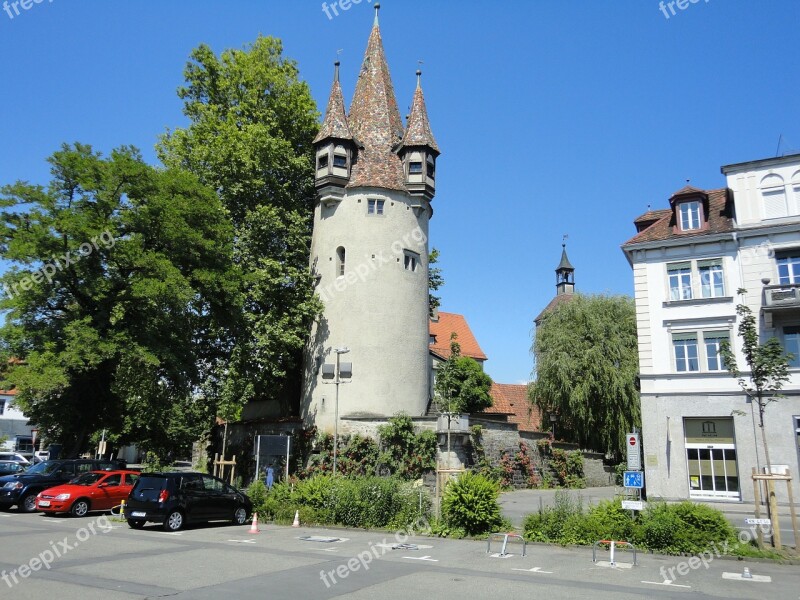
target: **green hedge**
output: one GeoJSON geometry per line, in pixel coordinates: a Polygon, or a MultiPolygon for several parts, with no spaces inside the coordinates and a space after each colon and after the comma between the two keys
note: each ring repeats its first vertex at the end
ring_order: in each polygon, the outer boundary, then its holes
{"type": "Polygon", "coordinates": [[[263,519],[269,519],[281,523],[287,523],[293,520],[295,511],[299,510],[301,523],[319,525],[340,525],[358,528],[382,528],[403,529],[429,516],[431,501],[427,491],[395,478],[370,477],[352,478],[319,475],[311,478],[290,483],[277,483],[268,493],[261,482],[254,483],[248,491],[255,509],[263,519]],[[420,490],[423,494],[420,510],[420,490]]]}
{"type": "Polygon", "coordinates": [[[637,548],[672,554],[695,554],[708,549],[712,543],[736,545],[735,531],[721,512],[706,505],[692,503],[687,501],[676,504],[650,503],[646,509],[634,518],[629,511],[622,509],[620,500],[604,501],[597,505],[585,509],[580,498],[561,492],[556,494],[554,506],[527,516],[524,523],[524,534],[527,540],[563,544],[590,545],[600,539],[629,541],[635,544],[637,548]]]}

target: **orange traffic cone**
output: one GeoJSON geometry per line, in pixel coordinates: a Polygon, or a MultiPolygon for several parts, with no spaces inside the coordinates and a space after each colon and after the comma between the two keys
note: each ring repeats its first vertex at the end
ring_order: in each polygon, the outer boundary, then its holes
{"type": "Polygon", "coordinates": [[[300,527],[299,512],[299,510],[296,510],[296,512],[292,526],[293,527],[298,528],[296,527],[300,527]]]}
{"type": "Polygon", "coordinates": [[[251,527],[248,533],[251,534],[256,534],[260,533],[260,531],[258,527],[257,517],[257,513],[254,513],[251,527]]]}

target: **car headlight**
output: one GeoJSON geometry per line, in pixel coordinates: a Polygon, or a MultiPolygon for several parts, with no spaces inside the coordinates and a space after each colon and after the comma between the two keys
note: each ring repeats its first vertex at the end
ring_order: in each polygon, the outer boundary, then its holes
{"type": "Polygon", "coordinates": [[[56,496],[54,499],[58,501],[68,500],[71,497],[69,493],[64,493],[56,496]]]}
{"type": "Polygon", "coordinates": [[[8,482],[4,485],[5,489],[20,489],[24,487],[24,485],[20,482],[8,482]]]}

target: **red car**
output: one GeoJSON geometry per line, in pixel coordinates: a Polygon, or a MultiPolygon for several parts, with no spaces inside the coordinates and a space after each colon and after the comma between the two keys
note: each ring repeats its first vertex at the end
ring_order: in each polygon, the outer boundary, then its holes
{"type": "Polygon", "coordinates": [[[36,509],[48,513],[58,513],[69,512],[74,516],[83,517],[90,511],[109,510],[118,505],[127,498],[140,473],[126,470],[114,471],[93,471],[82,474],[68,483],[47,489],[39,493],[36,499],[36,509]]]}

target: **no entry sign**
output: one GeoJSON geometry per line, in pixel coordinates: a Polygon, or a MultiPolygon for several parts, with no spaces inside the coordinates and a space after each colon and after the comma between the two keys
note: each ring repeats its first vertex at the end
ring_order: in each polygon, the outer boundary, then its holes
{"type": "Polygon", "coordinates": [[[638,433],[628,433],[626,436],[628,442],[627,447],[627,467],[629,471],[636,471],[641,470],[641,465],[640,450],[639,437],[638,433]]]}

